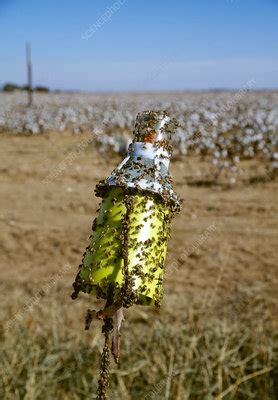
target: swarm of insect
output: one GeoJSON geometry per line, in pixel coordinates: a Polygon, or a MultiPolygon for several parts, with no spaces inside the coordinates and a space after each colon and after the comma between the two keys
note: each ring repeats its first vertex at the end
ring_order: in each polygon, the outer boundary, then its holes
{"type": "MultiPolygon", "coordinates": [[[[171,145],[171,139],[176,127],[176,121],[170,118],[166,112],[146,111],[138,115],[134,132],[134,139],[130,146],[126,157],[105,181],[101,181],[96,187],[96,195],[102,198],[98,216],[93,223],[93,233],[90,239],[90,243],[86,250],[75,281],[73,285],[74,289],[73,298],[77,297],[80,290],[106,300],[105,308],[97,312],[89,310],[86,319],[87,330],[93,317],[104,320],[104,326],[103,330],[106,336],[105,349],[103,356],[107,354],[108,332],[113,329],[112,352],[116,361],[118,360],[120,343],[119,332],[123,316],[123,309],[135,304],[152,305],[159,306],[161,301],[164,267],[172,216],[180,210],[180,202],[172,187],[171,179],[168,173],[169,162],[172,150],[171,145]],[[114,326],[110,325],[114,316],[114,326]]],[[[108,380],[100,378],[100,386],[108,380]]]]}

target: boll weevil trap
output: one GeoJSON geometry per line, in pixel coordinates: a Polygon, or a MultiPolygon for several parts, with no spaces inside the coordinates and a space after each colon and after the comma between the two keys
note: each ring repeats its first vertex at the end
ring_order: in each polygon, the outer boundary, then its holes
{"type": "Polygon", "coordinates": [[[85,252],[74,283],[73,299],[77,298],[79,291],[107,300],[104,309],[97,312],[89,310],[86,317],[86,330],[93,318],[104,320],[103,330],[105,337],[105,344],[102,356],[98,395],[99,400],[105,398],[105,388],[108,383],[109,341],[109,332],[113,330],[112,352],[117,362],[119,354],[120,340],[119,332],[123,316],[123,309],[135,304],[160,306],[163,290],[163,279],[168,240],[170,235],[171,221],[173,217],[180,209],[180,201],[172,186],[171,178],[168,172],[169,163],[172,152],[171,140],[177,125],[175,119],[171,119],[166,111],[146,111],[138,114],[134,131],[134,138],[128,149],[127,155],[111,174],[108,178],[98,184],[95,191],[97,196],[102,198],[98,215],[93,223],[90,243],[85,252]]]}

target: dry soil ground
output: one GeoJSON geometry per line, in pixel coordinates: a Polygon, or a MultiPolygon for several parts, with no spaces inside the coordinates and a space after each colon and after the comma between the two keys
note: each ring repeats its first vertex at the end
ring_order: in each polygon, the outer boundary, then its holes
{"type": "MultiPolygon", "coordinates": [[[[71,286],[90,234],[91,224],[97,210],[99,201],[94,195],[95,184],[109,173],[120,159],[119,156],[101,155],[91,144],[79,152],[77,145],[90,136],[56,132],[42,135],[24,136],[1,134],[1,251],[0,290],[1,304],[0,316],[3,324],[3,335],[23,323],[39,335],[55,322],[55,329],[59,332],[79,332],[92,340],[93,332],[83,332],[83,319],[86,309],[94,303],[85,295],[75,302],[70,299],[71,286]],[[65,168],[57,174],[57,169],[66,158],[65,168]],[[69,154],[74,154],[70,162],[69,154]]],[[[277,181],[245,185],[239,182],[232,189],[216,185],[207,186],[189,185],[198,174],[200,163],[195,157],[184,157],[173,162],[171,172],[174,178],[176,190],[184,200],[183,210],[173,223],[173,231],[169,246],[164,299],[160,311],[145,307],[134,307],[128,310],[125,325],[136,331],[134,327],[151,326],[157,321],[167,324],[185,323],[185,319],[190,317],[190,310],[198,309],[198,318],[205,320],[217,318],[232,324],[247,315],[255,321],[259,331],[260,321],[275,320],[277,313],[277,260],[277,209],[277,181]]],[[[120,389],[128,399],[124,382],[119,381],[120,389]]]]}

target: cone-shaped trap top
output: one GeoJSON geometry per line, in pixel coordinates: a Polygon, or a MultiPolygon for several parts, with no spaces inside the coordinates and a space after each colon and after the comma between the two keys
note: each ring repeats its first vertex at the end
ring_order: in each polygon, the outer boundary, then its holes
{"type": "Polygon", "coordinates": [[[96,188],[96,195],[103,197],[103,194],[112,186],[123,187],[127,189],[135,189],[138,191],[147,191],[159,195],[163,200],[172,210],[177,211],[180,209],[180,201],[172,186],[171,179],[168,172],[169,163],[172,150],[171,142],[177,123],[175,119],[171,119],[166,111],[144,111],[137,116],[134,132],[134,139],[129,147],[127,155],[124,159],[106,180],[100,182],[96,188]]]}

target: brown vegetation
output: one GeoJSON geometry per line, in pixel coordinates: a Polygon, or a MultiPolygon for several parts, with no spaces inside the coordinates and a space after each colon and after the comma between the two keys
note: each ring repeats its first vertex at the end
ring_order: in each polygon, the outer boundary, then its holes
{"type": "MultiPolygon", "coordinates": [[[[112,363],[111,399],[244,399],[273,400],[278,397],[277,344],[277,272],[277,181],[264,182],[254,178],[248,185],[248,178],[263,168],[258,160],[243,162],[244,174],[233,188],[211,182],[199,184],[200,171],[206,169],[206,164],[194,156],[183,156],[173,162],[172,169],[177,191],[184,199],[183,210],[174,222],[168,257],[164,299],[160,310],[150,307],[132,307],[127,311],[122,333],[122,352],[119,367],[112,363]]],[[[86,146],[57,173],[57,168],[87,135],[74,135],[63,132],[30,137],[1,134],[1,158],[2,204],[0,217],[2,237],[0,244],[2,257],[1,273],[1,374],[0,399],[95,399],[98,376],[99,357],[103,342],[100,323],[93,323],[90,331],[84,331],[84,317],[87,309],[97,305],[97,301],[85,295],[73,302],[70,298],[71,286],[88,239],[98,204],[93,192],[96,183],[110,172],[119,160],[118,156],[101,157],[92,145],[86,146]]]]}

